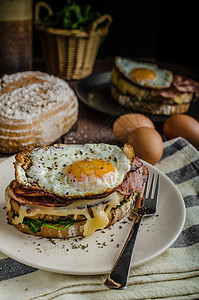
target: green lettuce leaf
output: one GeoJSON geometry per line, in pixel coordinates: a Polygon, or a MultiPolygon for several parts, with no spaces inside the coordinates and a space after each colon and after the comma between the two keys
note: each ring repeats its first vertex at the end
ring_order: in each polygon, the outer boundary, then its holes
{"type": "Polygon", "coordinates": [[[55,223],[54,222],[50,222],[48,223],[44,221],[40,220],[30,219],[24,218],[23,223],[24,224],[28,226],[31,232],[32,231],[34,233],[41,231],[41,227],[47,227],[58,230],[63,230],[73,225],[76,221],[68,221],[70,220],[63,221],[59,221],[55,223]],[[60,225],[65,225],[64,227],[60,227],[60,225]]]}

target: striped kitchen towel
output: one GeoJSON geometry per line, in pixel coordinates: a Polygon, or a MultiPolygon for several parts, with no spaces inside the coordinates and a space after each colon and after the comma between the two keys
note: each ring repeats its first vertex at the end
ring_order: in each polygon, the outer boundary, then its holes
{"type": "Polygon", "coordinates": [[[173,245],[158,257],[143,265],[135,268],[131,271],[128,286],[125,290],[120,291],[107,289],[104,284],[107,275],[89,276],[72,276],[52,273],[36,269],[15,261],[7,257],[3,254],[0,254],[0,300],[13,299],[13,294],[15,300],[32,299],[57,299],[61,300],[66,299],[150,299],[199,299],[199,152],[183,138],[178,138],[164,143],[164,153],[161,161],[155,166],[163,172],[175,183],[182,195],[186,206],[186,221],[183,230],[173,245]]]}

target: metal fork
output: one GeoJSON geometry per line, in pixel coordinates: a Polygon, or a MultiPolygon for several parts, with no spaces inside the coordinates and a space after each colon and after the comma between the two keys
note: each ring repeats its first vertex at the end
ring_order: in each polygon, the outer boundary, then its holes
{"type": "Polygon", "coordinates": [[[139,226],[141,222],[143,217],[155,215],[158,200],[159,186],[159,175],[158,173],[154,194],[152,198],[152,193],[154,189],[154,173],[151,181],[150,190],[147,197],[148,188],[149,176],[148,174],[143,194],[143,198],[140,205],[137,210],[136,214],[137,216],[135,221],[132,227],[128,237],[114,265],[112,270],[105,283],[106,286],[111,289],[122,289],[126,288],[128,279],[133,252],[137,234],[138,232],[139,226]]]}

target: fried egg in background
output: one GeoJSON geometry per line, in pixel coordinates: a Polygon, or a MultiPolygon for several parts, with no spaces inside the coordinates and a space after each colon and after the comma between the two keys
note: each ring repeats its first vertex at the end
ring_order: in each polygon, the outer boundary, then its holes
{"type": "Polygon", "coordinates": [[[100,144],[70,145],[65,145],[61,144],[48,147],[37,148],[21,154],[26,162],[25,165],[20,157],[16,159],[15,168],[17,181],[27,187],[35,187],[60,196],[77,198],[100,194],[104,193],[108,190],[112,190],[122,183],[126,173],[131,169],[131,164],[134,153],[130,148],[131,155],[126,155],[119,147],[114,145],[100,144]]]}
{"type": "Polygon", "coordinates": [[[116,57],[115,62],[117,69],[127,78],[134,83],[135,83],[141,86],[156,89],[166,88],[170,87],[171,84],[173,80],[173,74],[171,71],[164,69],[160,69],[156,64],[139,62],[135,61],[125,58],[120,57],[116,57]]]}

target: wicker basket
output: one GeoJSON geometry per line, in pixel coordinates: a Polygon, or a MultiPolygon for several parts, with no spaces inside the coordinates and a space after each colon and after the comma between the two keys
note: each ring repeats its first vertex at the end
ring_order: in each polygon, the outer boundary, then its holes
{"type": "Polygon", "coordinates": [[[80,79],[89,76],[92,72],[102,37],[106,36],[108,33],[109,27],[112,21],[112,17],[106,13],[94,21],[89,31],[57,29],[56,28],[40,26],[40,10],[42,7],[46,8],[49,14],[54,14],[51,8],[46,2],[37,2],[35,9],[35,24],[36,28],[39,33],[44,57],[47,69],[48,72],[67,80],[76,79],[80,79]],[[107,25],[100,26],[102,23],[107,25]]]}

